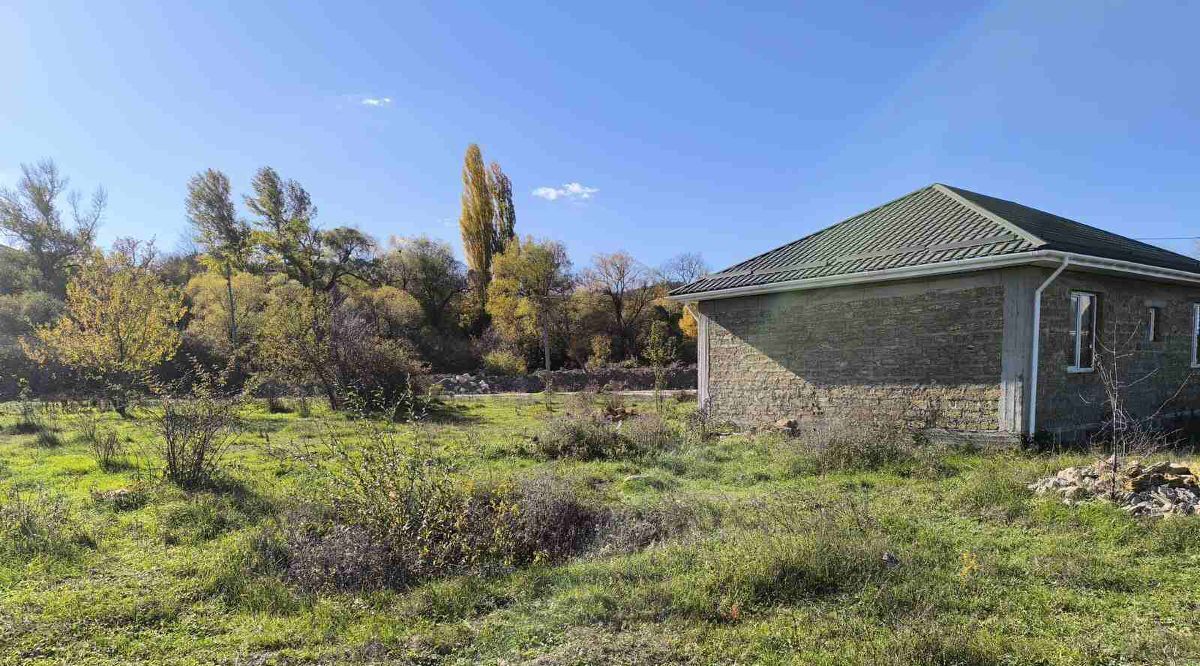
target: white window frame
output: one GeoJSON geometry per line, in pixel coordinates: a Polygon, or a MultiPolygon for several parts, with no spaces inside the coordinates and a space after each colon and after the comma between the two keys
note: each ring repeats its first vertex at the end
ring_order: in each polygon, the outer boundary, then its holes
{"type": "Polygon", "coordinates": [[[1198,342],[1200,342],[1200,303],[1193,303],[1192,309],[1193,311],[1193,317],[1191,335],[1191,359],[1190,366],[1193,368],[1200,368],[1200,359],[1198,359],[1198,342]]]}
{"type": "MultiPolygon", "coordinates": [[[[1094,292],[1072,291],[1070,295],[1070,307],[1073,344],[1071,362],[1067,369],[1068,373],[1089,373],[1094,372],[1095,358],[1096,328],[1099,315],[1098,302],[1099,304],[1098,294],[1094,292]],[[1079,365],[1082,355],[1082,309],[1078,304],[1083,297],[1091,299],[1091,335],[1089,339],[1091,346],[1091,365],[1087,366],[1079,365]]],[[[1200,314],[1200,308],[1195,311],[1200,314]]]]}
{"type": "Polygon", "coordinates": [[[1146,342],[1152,343],[1157,341],[1156,337],[1158,325],[1159,306],[1148,306],[1148,321],[1146,342]]]}

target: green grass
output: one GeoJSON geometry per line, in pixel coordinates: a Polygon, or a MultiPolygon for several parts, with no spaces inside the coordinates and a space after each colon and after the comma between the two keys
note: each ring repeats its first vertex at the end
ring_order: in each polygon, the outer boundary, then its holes
{"type": "MultiPolygon", "coordinates": [[[[68,413],[46,417],[59,442],[49,447],[34,434],[13,434],[18,412],[10,407],[0,418],[0,509],[3,525],[26,526],[42,540],[0,535],[0,664],[281,663],[733,664],[1196,664],[1200,656],[1200,518],[1142,522],[1104,505],[1069,507],[1030,496],[1023,484],[1086,457],[943,452],[935,465],[897,462],[871,470],[818,473],[812,454],[781,438],[731,436],[618,460],[545,459],[532,441],[547,414],[538,397],[453,401],[450,416],[433,425],[439,455],[457,475],[491,483],[549,471],[576,481],[600,502],[630,511],[676,502],[693,514],[696,527],[641,551],[587,554],[557,565],[535,565],[434,579],[404,590],[311,594],[288,586],[276,571],[251,565],[257,537],[316,488],[312,471],[279,451],[335,433],[350,439],[362,432],[350,420],[315,407],[310,417],[270,412],[263,403],[246,410],[249,427],[224,463],[229,477],[220,489],[188,493],[157,482],[147,467],[154,431],[145,414],[101,416],[103,426],[115,429],[128,451],[126,464],[99,468],[68,413]],[[883,552],[895,554],[900,566],[885,566],[883,552]],[[104,492],[122,488],[132,491],[116,500],[104,492]]],[[[677,425],[693,406],[671,403],[677,425]]]]}

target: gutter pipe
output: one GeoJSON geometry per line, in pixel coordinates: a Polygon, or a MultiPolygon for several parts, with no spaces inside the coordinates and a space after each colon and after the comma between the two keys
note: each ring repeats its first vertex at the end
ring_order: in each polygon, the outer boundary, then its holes
{"type": "Polygon", "coordinates": [[[1071,259],[1069,255],[1065,255],[1060,266],[1035,290],[1033,302],[1033,325],[1029,381],[1028,387],[1029,393],[1026,432],[1031,437],[1036,433],[1036,416],[1039,358],[1041,297],[1043,292],[1068,266],[1071,259]]]}

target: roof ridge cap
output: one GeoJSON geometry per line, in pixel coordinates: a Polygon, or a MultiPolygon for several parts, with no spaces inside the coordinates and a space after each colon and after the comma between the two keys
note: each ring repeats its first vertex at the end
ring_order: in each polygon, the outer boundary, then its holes
{"type": "Polygon", "coordinates": [[[1047,241],[1025,230],[1018,225],[971,201],[965,197],[955,192],[953,188],[944,184],[935,182],[930,187],[950,197],[958,203],[1002,226],[1006,229],[1037,247],[1047,246],[1047,241]]]}

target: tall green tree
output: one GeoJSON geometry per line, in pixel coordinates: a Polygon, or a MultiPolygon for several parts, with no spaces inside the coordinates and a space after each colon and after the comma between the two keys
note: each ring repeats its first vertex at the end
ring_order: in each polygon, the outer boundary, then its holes
{"type": "Polygon", "coordinates": [[[227,319],[229,346],[234,354],[239,346],[237,308],[234,285],[234,273],[245,269],[251,248],[251,230],[247,223],[238,219],[232,197],[229,178],[223,173],[211,168],[190,178],[186,203],[188,218],[193,227],[196,240],[205,253],[205,261],[223,277],[225,282],[227,319]]]}
{"type": "Polygon", "coordinates": [[[491,273],[491,265],[496,235],[494,223],[495,208],[491,185],[479,145],[472,144],[467,147],[462,173],[463,189],[461,201],[460,227],[472,299],[473,316],[477,325],[486,309],[486,293],[491,273]]]}
{"type": "Polygon", "coordinates": [[[515,226],[516,222],[516,213],[512,198],[512,186],[511,181],[496,161],[490,165],[490,184],[494,204],[494,219],[493,226],[494,230],[493,253],[497,254],[503,251],[508,242],[516,238],[515,226]]]}
{"type": "Polygon", "coordinates": [[[511,242],[495,259],[493,267],[493,279],[489,286],[488,311],[497,330],[507,342],[520,343],[532,337],[540,337],[545,370],[551,369],[550,332],[555,319],[560,319],[572,289],[571,266],[566,250],[561,244],[551,241],[539,242],[527,237],[524,241],[511,242]]]}
{"type": "Polygon", "coordinates": [[[451,248],[447,243],[422,236],[413,238],[392,238],[390,242],[391,247],[383,260],[383,267],[388,281],[413,296],[420,305],[426,321],[436,330],[442,330],[449,319],[448,315],[454,302],[467,287],[466,275],[461,264],[454,256],[451,248]]]}
{"type": "Polygon", "coordinates": [[[308,192],[294,180],[284,180],[271,167],[262,167],[252,181],[253,194],[244,198],[246,205],[255,216],[257,229],[252,236],[270,267],[281,272],[314,292],[333,292],[347,278],[368,279],[375,266],[371,254],[374,244],[373,240],[356,229],[344,226],[322,231],[312,223],[318,212],[308,192]]]}
{"type": "Polygon", "coordinates": [[[65,296],[67,283],[73,271],[90,257],[95,238],[95,231],[103,215],[107,200],[103,189],[96,189],[88,205],[83,205],[79,193],[68,190],[69,180],[61,174],[53,161],[45,160],[34,165],[21,165],[22,176],[15,187],[0,189],[0,235],[6,236],[27,252],[38,277],[36,288],[61,298],[65,296]],[[72,219],[68,222],[64,213],[64,197],[72,219]]]}

